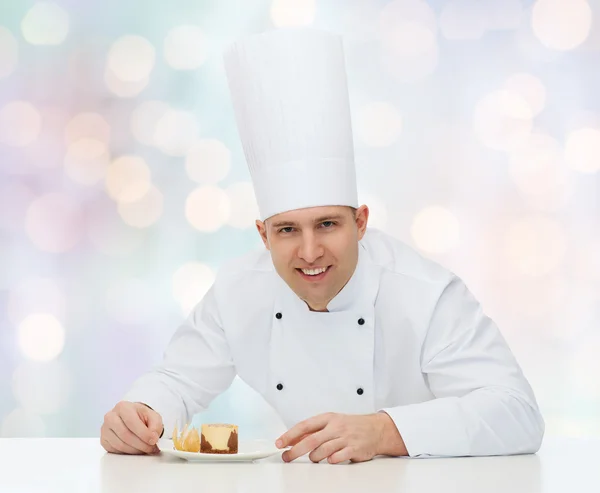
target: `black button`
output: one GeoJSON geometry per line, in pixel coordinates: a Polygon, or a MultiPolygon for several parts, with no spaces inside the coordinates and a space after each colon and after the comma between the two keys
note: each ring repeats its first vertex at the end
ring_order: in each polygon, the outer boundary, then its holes
{"type": "Polygon", "coordinates": [[[278,383],[276,387],[278,390],[282,390],[283,389],[283,385],[280,383],[278,383]]]}
{"type": "Polygon", "coordinates": [[[357,393],[358,395],[362,395],[364,392],[362,388],[358,388],[360,389],[357,389],[357,393]]]}
{"type": "Polygon", "coordinates": [[[282,317],[282,315],[279,311],[277,314],[276,312],[276,317],[277,319],[281,319],[282,317]]]}
{"type": "Polygon", "coordinates": [[[358,320],[358,324],[360,325],[364,325],[365,321],[363,318],[359,318],[358,320]]]}

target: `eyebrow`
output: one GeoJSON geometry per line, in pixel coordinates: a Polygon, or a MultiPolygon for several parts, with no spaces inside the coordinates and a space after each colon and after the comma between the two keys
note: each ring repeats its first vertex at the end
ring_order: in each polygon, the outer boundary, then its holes
{"type": "MultiPolygon", "coordinates": [[[[327,215],[319,217],[314,220],[314,224],[315,224],[327,221],[331,221],[335,220],[339,221],[343,220],[343,215],[327,215]]],[[[292,226],[298,226],[298,223],[291,221],[280,221],[272,225],[273,228],[278,228],[292,226]]]]}

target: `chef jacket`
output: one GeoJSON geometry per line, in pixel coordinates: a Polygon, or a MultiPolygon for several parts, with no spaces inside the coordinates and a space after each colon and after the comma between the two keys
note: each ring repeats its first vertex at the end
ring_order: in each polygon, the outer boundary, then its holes
{"type": "Polygon", "coordinates": [[[236,375],[264,397],[289,427],[304,419],[325,412],[363,414],[384,411],[393,419],[411,457],[502,455],[536,452],[540,447],[545,427],[534,393],[496,324],[482,311],[482,307],[458,276],[422,256],[403,242],[370,227],[359,244],[358,264],[350,280],[328,305],[327,312],[312,312],[275,271],[269,251],[264,248],[228,262],[220,271],[211,288],[172,336],[161,363],[136,381],[123,400],[145,403],[161,415],[168,435],[181,415],[189,420],[229,387],[236,375]]]}

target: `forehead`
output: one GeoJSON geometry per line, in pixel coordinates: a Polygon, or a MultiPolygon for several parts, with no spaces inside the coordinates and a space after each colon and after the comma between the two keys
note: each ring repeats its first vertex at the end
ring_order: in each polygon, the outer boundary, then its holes
{"type": "Polygon", "coordinates": [[[344,216],[350,214],[350,209],[345,206],[320,206],[310,208],[298,209],[278,214],[268,219],[268,223],[272,224],[285,222],[302,223],[312,223],[318,219],[330,216],[344,216]]]}

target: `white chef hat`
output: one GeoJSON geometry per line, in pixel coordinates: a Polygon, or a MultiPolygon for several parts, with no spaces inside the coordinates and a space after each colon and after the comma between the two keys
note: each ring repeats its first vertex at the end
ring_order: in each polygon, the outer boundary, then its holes
{"type": "Polygon", "coordinates": [[[342,39],[337,35],[309,28],[288,28],[269,31],[240,40],[228,49],[224,56],[225,67],[240,136],[253,184],[262,220],[286,211],[310,207],[332,205],[358,206],[351,119],[342,39]]]}

